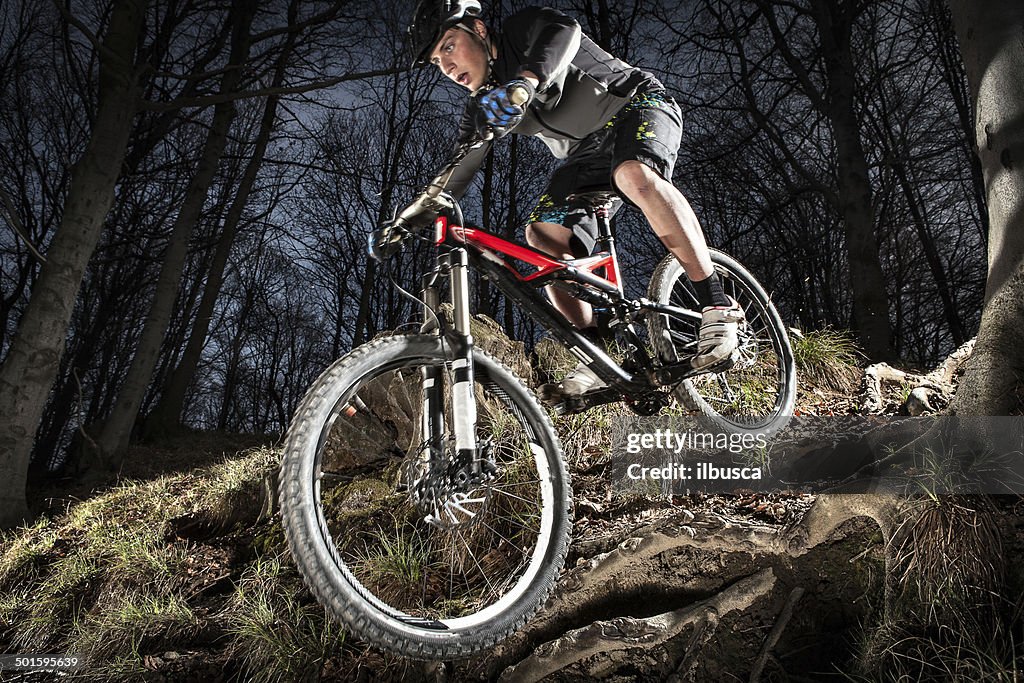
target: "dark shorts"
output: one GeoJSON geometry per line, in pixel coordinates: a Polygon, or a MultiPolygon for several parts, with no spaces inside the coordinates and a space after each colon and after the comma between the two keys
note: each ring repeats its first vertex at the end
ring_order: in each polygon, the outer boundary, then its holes
{"type": "MultiPolygon", "coordinates": [[[[612,173],[622,162],[633,160],[642,162],[670,181],[681,138],[681,112],[675,101],[663,91],[638,94],[628,103],[601,129],[589,135],[553,174],[544,193],[529,216],[528,222],[545,222],[563,225],[573,231],[572,246],[576,256],[589,255],[593,250],[597,237],[597,222],[590,207],[582,203],[573,201],[570,196],[579,193],[615,189],[612,173]]],[[[612,208],[612,214],[622,205],[617,201],[612,208]]]]}

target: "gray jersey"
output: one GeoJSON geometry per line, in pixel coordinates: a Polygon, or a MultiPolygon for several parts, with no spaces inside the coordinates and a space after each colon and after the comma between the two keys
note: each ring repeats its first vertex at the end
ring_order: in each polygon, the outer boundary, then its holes
{"type": "MultiPolygon", "coordinates": [[[[566,158],[587,136],[603,127],[637,93],[652,90],[662,90],[663,86],[653,75],[616,58],[601,48],[583,33],[575,20],[553,9],[532,7],[523,10],[508,18],[494,37],[497,52],[491,75],[492,85],[513,80],[523,71],[533,71],[540,80],[535,98],[529,106],[522,121],[512,132],[539,137],[557,158],[566,158]]],[[[472,152],[457,168],[448,184],[448,190],[457,197],[461,197],[479,168],[489,148],[489,143],[472,152]]],[[[460,123],[459,144],[477,136],[474,121],[475,104],[470,101],[460,123]]]]}

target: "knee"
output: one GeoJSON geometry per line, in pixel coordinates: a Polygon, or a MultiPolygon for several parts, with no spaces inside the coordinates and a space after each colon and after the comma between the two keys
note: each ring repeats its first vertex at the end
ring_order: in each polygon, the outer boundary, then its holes
{"type": "Polygon", "coordinates": [[[620,163],[616,168],[614,174],[615,182],[620,191],[624,193],[627,197],[636,202],[637,198],[642,198],[664,190],[663,186],[665,182],[658,173],[645,164],[634,159],[620,163]]]}
{"type": "Polygon", "coordinates": [[[538,223],[528,223],[525,229],[525,239],[528,245],[536,249],[541,249],[545,239],[543,231],[538,223]]]}
{"type": "Polygon", "coordinates": [[[546,253],[557,256],[568,251],[571,232],[563,226],[540,222],[534,222],[527,225],[525,231],[525,239],[530,246],[546,253]]]}

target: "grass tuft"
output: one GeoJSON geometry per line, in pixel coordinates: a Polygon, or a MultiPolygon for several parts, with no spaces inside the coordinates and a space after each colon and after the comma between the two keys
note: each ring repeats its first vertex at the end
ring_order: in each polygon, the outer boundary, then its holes
{"type": "Polygon", "coordinates": [[[305,592],[295,571],[283,563],[280,556],[258,558],[245,572],[237,585],[229,607],[229,632],[232,638],[230,649],[233,655],[241,660],[247,673],[246,680],[262,683],[282,683],[301,680],[318,680],[330,658],[340,651],[346,635],[305,592]]]}
{"type": "Polygon", "coordinates": [[[101,667],[96,673],[102,673],[108,662],[114,663],[119,657],[125,660],[114,667],[118,669],[136,659],[139,652],[162,651],[179,644],[187,643],[201,623],[183,598],[152,587],[144,587],[138,590],[106,595],[101,609],[91,611],[78,624],[66,647],[101,667]]]}
{"type": "Polygon", "coordinates": [[[997,641],[984,634],[966,633],[951,627],[944,630],[941,638],[935,633],[922,635],[914,629],[903,626],[890,625],[876,629],[860,644],[861,652],[858,671],[845,676],[851,680],[875,683],[902,683],[906,681],[945,681],[963,683],[979,681],[1017,683],[1024,668],[1024,657],[1020,654],[1024,645],[1013,636],[1007,641],[997,641]]]}
{"type": "Polygon", "coordinates": [[[3,535],[0,550],[0,638],[4,647],[27,652],[77,652],[89,662],[80,675],[97,680],[134,680],[147,674],[142,657],[188,643],[203,622],[185,598],[191,546],[168,538],[168,520],[187,515],[221,516],[227,510],[253,508],[253,492],[261,490],[266,476],[276,465],[277,453],[265,448],[245,452],[203,470],[159,476],[149,481],[127,481],[83,501],[72,503],[64,514],[3,535]]]}
{"type": "Polygon", "coordinates": [[[58,538],[60,534],[48,518],[42,517],[33,524],[15,532],[0,532],[0,548],[8,548],[0,557],[0,589],[28,581],[37,577],[40,566],[58,538]]]}
{"type": "Polygon", "coordinates": [[[935,496],[923,499],[899,528],[896,546],[896,566],[900,569],[900,586],[915,593],[918,603],[927,609],[914,611],[925,616],[928,624],[937,626],[947,623],[962,623],[969,619],[990,633],[997,626],[1000,596],[1006,573],[1002,544],[990,503],[981,496],[935,496]]]}
{"type": "Polygon", "coordinates": [[[859,365],[864,356],[854,342],[849,332],[827,328],[820,330],[799,334],[791,334],[790,339],[798,374],[801,381],[826,389],[839,392],[848,391],[852,388],[860,376],[859,365]]]}
{"type": "Polygon", "coordinates": [[[371,544],[362,551],[357,574],[366,577],[371,583],[371,590],[389,604],[399,604],[403,595],[416,594],[425,570],[430,561],[428,550],[420,538],[403,534],[401,526],[396,521],[393,534],[380,528],[371,544]]]}
{"type": "Polygon", "coordinates": [[[893,537],[894,565],[899,580],[892,608],[878,627],[864,631],[859,660],[860,680],[885,681],[924,680],[963,681],[1018,681],[1022,652],[1020,638],[1021,598],[1017,597],[1013,605],[1008,598],[1003,547],[990,500],[980,496],[925,495],[918,499],[893,537]]]}

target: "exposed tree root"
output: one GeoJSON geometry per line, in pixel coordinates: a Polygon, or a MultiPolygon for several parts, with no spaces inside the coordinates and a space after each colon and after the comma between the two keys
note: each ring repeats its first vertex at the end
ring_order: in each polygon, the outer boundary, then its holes
{"type": "Polygon", "coordinates": [[[902,407],[908,414],[915,416],[933,413],[950,403],[955,387],[954,378],[959,370],[970,357],[974,349],[975,339],[964,344],[949,356],[934,370],[924,375],[909,373],[892,367],[885,363],[880,363],[869,366],[865,371],[863,389],[865,396],[861,411],[866,414],[879,414],[885,409],[885,400],[883,396],[883,382],[912,384],[912,388],[902,407]]]}
{"type": "Polygon", "coordinates": [[[823,542],[843,522],[856,517],[867,517],[874,520],[879,526],[886,544],[890,540],[898,522],[899,499],[893,495],[873,494],[828,494],[819,496],[802,521],[792,529],[788,536],[793,554],[801,554],[823,542]]]}
{"type": "Polygon", "coordinates": [[[890,612],[895,593],[895,582],[894,573],[895,559],[892,539],[899,526],[901,518],[901,499],[891,494],[829,494],[820,496],[800,524],[796,526],[790,536],[790,542],[795,544],[799,552],[805,552],[823,542],[840,525],[847,520],[857,517],[867,517],[877,522],[883,537],[885,570],[884,589],[884,608],[886,615],[890,612]]]}
{"type": "MultiPolygon", "coordinates": [[[[503,680],[534,681],[600,654],[596,661],[588,663],[590,676],[598,676],[626,661],[625,651],[638,655],[669,642],[691,627],[693,631],[672,677],[679,680],[690,679],[704,644],[714,635],[719,619],[730,613],[747,611],[761,598],[768,598],[778,582],[773,566],[785,567],[829,539],[839,526],[852,518],[867,517],[877,522],[885,542],[887,575],[892,563],[888,546],[898,519],[897,499],[889,495],[821,495],[801,521],[783,530],[709,514],[695,516],[687,512],[631,535],[609,552],[598,554],[566,572],[544,610],[523,630],[493,649],[476,674],[491,680],[501,673],[503,680]],[[622,596],[659,594],[677,595],[673,609],[651,616],[639,616],[622,605],[622,596]]],[[[762,645],[753,680],[759,676],[805,588],[791,585],[773,629],[762,645]]],[[[894,589],[886,582],[886,604],[894,589]]]]}
{"type": "Polygon", "coordinates": [[[764,644],[758,657],[755,661],[750,676],[750,683],[758,683],[762,672],[774,646],[792,617],[795,606],[806,591],[803,587],[797,586],[791,592],[789,597],[764,644]]]}
{"type": "Polygon", "coordinates": [[[593,655],[633,648],[649,649],[664,642],[680,633],[685,627],[695,625],[699,627],[688,649],[687,656],[697,649],[701,632],[708,628],[710,620],[737,610],[746,610],[756,601],[767,596],[775,585],[777,579],[769,567],[741,580],[711,598],[690,606],[643,619],[624,617],[595,622],[585,627],[573,630],[560,637],[537,648],[530,656],[505,671],[500,680],[531,683],[593,655]]]}
{"type": "MultiPolygon", "coordinates": [[[[763,530],[754,525],[748,525],[727,520],[719,516],[706,516],[683,526],[663,525],[659,530],[625,539],[612,551],[598,555],[570,570],[562,579],[542,615],[532,622],[530,631],[542,631],[554,621],[572,621],[605,599],[611,590],[643,587],[649,574],[635,570],[660,554],[686,547],[712,552],[717,554],[739,552],[754,554],[775,552],[780,540],[776,532],[763,530]]],[[[698,587],[704,590],[717,588],[718,580],[713,580],[715,584],[698,587]]]]}
{"type": "Polygon", "coordinates": [[[667,683],[678,683],[678,681],[690,678],[699,659],[698,655],[710,639],[714,636],[719,624],[718,612],[708,610],[704,612],[702,619],[696,626],[687,646],[686,650],[675,671],[668,678],[667,683]]]}

